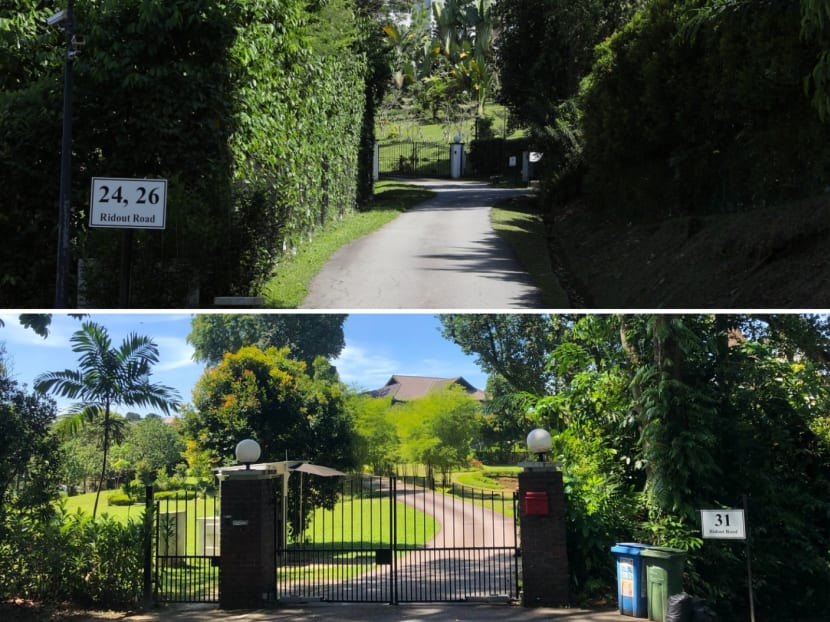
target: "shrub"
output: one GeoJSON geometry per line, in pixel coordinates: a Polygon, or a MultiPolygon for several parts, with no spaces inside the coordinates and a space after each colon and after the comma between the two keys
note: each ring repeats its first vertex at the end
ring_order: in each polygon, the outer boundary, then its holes
{"type": "Polygon", "coordinates": [[[187,500],[196,498],[197,494],[196,490],[169,490],[157,492],[153,495],[156,500],[171,499],[187,500]]]}
{"type": "Polygon", "coordinates": [[[129,506],[134,504],[135,502],[134,498],[129,495],[125,493],[112,493],[107,498],[107,504],[110,506],[129,506]]]}
{"type": "Polygon", "coordinates": [[[69,515],[63,511],[46,516],[33,516],[18,512],[6,516],[9,526],[16,526],[0,544],[0,599],[15,597],[28,598],[49,602],[73,601],[85,605],[107,607],[128,607],[137,604],[142,592],[143,560],[142,545],[144,532],[141,522],[132,522],[124,525],[105,515],[94,521],[82,513],[69,515]]]}

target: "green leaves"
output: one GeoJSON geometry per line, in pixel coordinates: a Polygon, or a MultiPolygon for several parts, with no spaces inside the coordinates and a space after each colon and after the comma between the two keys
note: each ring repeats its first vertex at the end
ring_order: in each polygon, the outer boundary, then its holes
{"type": "MultiPolygon", "coordinates": [[[[162,232],[135,232],[131,295],[143,306],[164,308],[190,306],[197,290],[207,299],[219,294],[252,293],[269,277],[280,255],[297,247],[325,220],[345,217],[357,205],[357,170],[366,98],[367,55],[354,49],[357,37],[350,3],[337,0],[309,8],[304,0],[164,0],[97,0],[76,4],[76,28],[88,42],[74,64],[73,250],[86,261],[81,292],[91,306],[112,306],[117,300],[117,281],[106,276],[110,261],[117,262],[119,236],[114,231],[86,229],[84,209],[92,176],[161,177],[169,179],[167,229],[162,232]]],[[[0,256],[0,283],[5,303],[22,308],[44,307],[54,278],[53,258],[31,252],[53,236],[59,161],[62,51],[59,31],[45,26],[46,9],[31,0],[9,0],[0,9],[0,159],[7,209],[0,216],[14,243],[0,256]]]]}

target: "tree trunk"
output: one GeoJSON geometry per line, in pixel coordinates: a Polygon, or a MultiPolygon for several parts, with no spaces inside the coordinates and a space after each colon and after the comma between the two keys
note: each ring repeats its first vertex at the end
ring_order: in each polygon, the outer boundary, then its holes
{"type": "Polygon", "coordinates": [[[109,428],[110,406],[108,401],[105,408],[104,428],[103,451],[103,456],[101,472],[98,485],[93,509],[92,520],[94,521],[96,516],[101,490],[104,484],[105,478],[109,444],[109,428]]]}

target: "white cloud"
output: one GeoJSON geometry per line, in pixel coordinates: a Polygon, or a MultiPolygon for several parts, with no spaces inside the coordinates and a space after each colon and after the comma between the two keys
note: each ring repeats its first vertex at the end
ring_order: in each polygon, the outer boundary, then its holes
{"type": "Polygon", "coordinates": [[[159,371],[161,372],[190,367],[202,367],[193,360],[194,347],[187,342],[185,338],[167,337],[155,337],[153,340],[159,348],[160,360],[154,371],[159,371]]]}
{"type": "Polygon", "coordinates": [[[332,361],[337,368],[341,379],[344,383],[366,389],[372,389],[382,386],[394,373],[399,373],[400,364],[397,360],[380,355],[371,353],[362,347],[351,344],[347,344],[338,358],[332,361]]]}

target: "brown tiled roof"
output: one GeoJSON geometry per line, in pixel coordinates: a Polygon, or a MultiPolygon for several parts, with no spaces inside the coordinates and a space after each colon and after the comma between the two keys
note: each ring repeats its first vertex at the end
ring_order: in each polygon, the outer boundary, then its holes
{"type": "Polygon", "coordinates": [[[483,392],[472,385],[462,377],[444,378],[398,375],[393,375],[387,383],[381,388],[366,392],[374,397],[385,397],[392,396],[393,402],[398,401],[403,402],[422,397],[434,391],[453,384],[457,384],[463,387],[469,395],[479,401],[483,401],[485,397],[483,392]]]}

